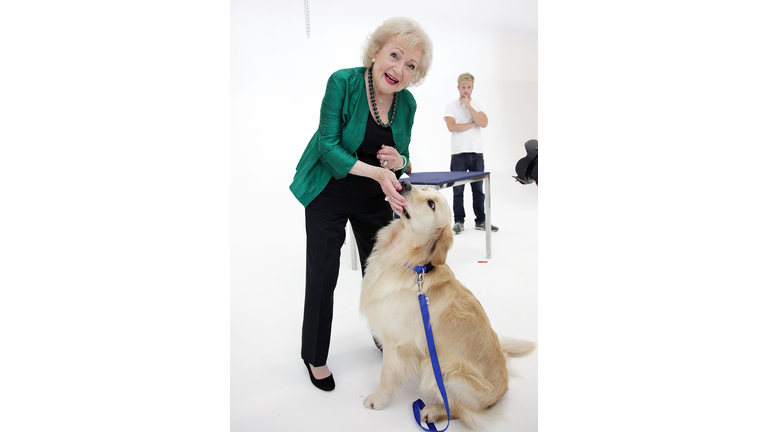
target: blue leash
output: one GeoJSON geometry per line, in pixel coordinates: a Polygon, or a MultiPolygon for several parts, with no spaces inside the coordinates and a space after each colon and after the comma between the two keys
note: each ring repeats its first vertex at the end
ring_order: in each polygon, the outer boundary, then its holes
{"type": "MultiPolygon", "coordinates": [[[[425,272],[429,271],[428,266],[415,266],[413,270],[417,273],[418,295],[431,361],[436,382],[441,393],[448,418],[448,423],[445,428],[438,432],[440,432],[446,431],[450,423],[450,413],[447,395],[442,378],[442,375],[436,351],[429,317],[428,307],[429,301],[425,294],[421,290],[425,272]]],[[[437,432],[437,430],[433,423],[427,422],[428,429],[421,425],[420,412],[426,406],[420,398],[413,403],[413,409],[414,417],[417,423],[423,430],[437,432]]]]}

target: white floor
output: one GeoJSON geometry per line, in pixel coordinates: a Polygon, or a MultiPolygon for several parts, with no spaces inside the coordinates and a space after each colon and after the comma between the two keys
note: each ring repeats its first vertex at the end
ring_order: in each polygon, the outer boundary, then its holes
{"type": "MultiPolygon", "coordinates": [[[[373,343],[366,323],[358,312],[360,270],[352,271],[348,244],[342,251],[342,266],[336,292],[332,342],[328,362],[338,386],[329,394],[313,387],[300,357],[300,342],[304,281],[304,239],[302,207],[297,203],[288,205],[287,218],[280,226],[297,227],[289,231],[268,225],[272,215],[258,212],[238,218],[233,210],[231,317],[231,431],[358,430],[372,431],[420,430],[412,416],[411,405],[418,397],[415,382],[403,388],[400,395],[381,411],[365,410],[361,401],[377,388],[382,357],[373,343]]],[[[455,274],[481,301],[497,333],[512,337],[538,341],[537,285],[538,281],[537,186],[516,184],[510,172],[492,173],[492,223],[501,229],[492,236],[492,257],[485,264],[485,233],[473,228],[469,187],[465,190],[465,207],[468,211],[468,230],[456,236],[448,261],[455,274]]],[[[538,353],[537,349],[530,356],[509,361],[518,375],[510,380],[510,391],[493,410],[499,417],[486,431],[536,431],[538,427],[538,353]]],[[[459,421],[451,421],[451,431],[469,430],[459,421]]],[[[447,188],[441,192],[450,197],[452,192],[447,188]]],[[[443,429],[446,423],[437,423],[438,429],[443,429]]]]}

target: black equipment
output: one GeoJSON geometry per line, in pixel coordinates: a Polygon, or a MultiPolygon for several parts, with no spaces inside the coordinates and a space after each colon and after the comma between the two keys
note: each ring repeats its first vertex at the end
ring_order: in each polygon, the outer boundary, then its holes
{"type": "Polygon", "coordinates": [[[535,139],[527,141],[524,145],[527,153],[526,157],[519,160],[516,165],[517,176],[513,176],[516,180],[522,184],[529,184],[535,181],[538,186],[538,169],[537,165],[538,153],[538,141],[535,139]]]}

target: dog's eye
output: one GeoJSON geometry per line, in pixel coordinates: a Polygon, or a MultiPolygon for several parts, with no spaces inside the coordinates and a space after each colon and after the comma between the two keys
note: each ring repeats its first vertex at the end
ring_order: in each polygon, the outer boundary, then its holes
{"type": "Polygon", "coordinates": [[[434,211],[435,209],[435,202],[432,200],[428,200],[428,204],[430,208],[434,211]]]}

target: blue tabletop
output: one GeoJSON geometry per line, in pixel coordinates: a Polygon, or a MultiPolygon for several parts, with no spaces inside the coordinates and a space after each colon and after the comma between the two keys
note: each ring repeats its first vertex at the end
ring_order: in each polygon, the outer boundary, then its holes
{"type": "Polygon", "coordinates": [[[482,172],[450,171],[448,172],[422,172],[409,174],[407,178],[404,176],[399,180],[408,180],[411,184],[422,185],[437,185],[475,178],[479,178],[491,174],[488,172],[482,172]]]}

